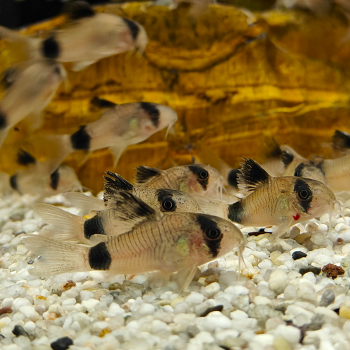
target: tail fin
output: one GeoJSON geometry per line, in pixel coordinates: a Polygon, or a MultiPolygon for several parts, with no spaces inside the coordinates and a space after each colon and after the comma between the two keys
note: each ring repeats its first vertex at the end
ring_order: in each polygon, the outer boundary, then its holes
{"type": "Polygon", "coordinates": [[[50,276],[63,273],[72,272],[81,272],[91,270],[85,264],[90,248],[74,244],[62,242],[51,239],[41,236],[29,236],[24,238],[22,240],[28,249],[32,251],[33,254],[41,256],[34,262],[34,268],[30,269],[29,273],[36,276],[50,276]]]}
{"type": "Polygon", "coordinates": [[[87,243],[91,242],[84,237],[84,224],[85,220],[81,217],[71,214],[61,209],[49,204],[40,203],[34,205],[34,210],[36,214],[43,218],[45,222],[49,224],[49,226],[44,228],[43,233],[45,236],[59,240],[68,241],[79,243],[87,243]]]}
{"type": "Polygon", "coordinates": [[[22,35],[15,31],[2,26],[0,26],[0,39],[2,39],[13,42],[23,42],[25,43],[29,41],[30,39],[27,37],[23,35],[22,35]]]}
{"type": "Polygon", "coordinates": [[[75,192],[70,192],[63,194],[63,196],[76,207],[80,209],[81,213],[79,214],[84,215],[92,211],[102,210],[106,209],[103,201],[97,198],[88,196],[81,193],[75,192]]]}

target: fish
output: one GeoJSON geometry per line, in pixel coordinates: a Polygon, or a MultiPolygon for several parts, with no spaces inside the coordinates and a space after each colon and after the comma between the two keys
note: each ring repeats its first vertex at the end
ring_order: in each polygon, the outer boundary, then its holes
{"type": "Polygon", "coordinates": [[[169,213],[160,212],[155,210],[130,193],[126,192],[121,192],[119,211],[115,211],[115,216],[134,223],[131,229],[123,234],[115,235],[98,234],[95,244],[91,246],[85,246],[54,239],[41,235],[26,237],[23,242],[34,255],[41,257],[35,261],[33,269],[28,270],[30,274],[38,276],[49,276],[68,272],[99,271],[105,271],[111,274],[137,274],[158,271],[169,275],[177,271],[182,275],[179,279],[182,285],[181,290],[187,287],[193,278],[196,267],[230,253],[233,249],[238,248],[240,255],[245,244],[245,240],[241,232],[235,225],[228,221],[214,216],[194,213],[181,213],[177,212],[169,213]]]}
{"type": "Polygon", "coordinates": [[[135,185],[141,187],[156,188],[154,189],[165,188],[177,190],[192,194],[203,195],[218,198],[222,196],[223,179],[219,172],[214,168],[208,165],[195,164],[173,167],[166,170],[161,170],[145,166],[141,166],[137,167],[137,171],[135,177],[135,185]]]}
{"type": "Polygon", "coordinates": [[[114,166],[115,166],[124,150],[130,145],[136,144],[145,140],[155,133],[167,127],[169,131],[177,120],[177,113],[170,107],[154,103],[146,102],[139,102],[123,104],[119,105],[104,99],[98,98],[93,98],[92,103],[102,109],[100,118],[93,122],[80,127],[76,132],[71,135],[56,135],[51,137],[57,150],[57,156],[53,164],[59,165],[70,154],[75,151],[84,151],[87,153],[108,147],[114,157],[114,166]]]}
{"type": "Polygon", "coordinates": [[[52,60],[38,60],[38,61],[27,63],[19,67],[10,74],[6,79],[8,86],[3,97],[0,101],[0,148],[5,140],[9,130],[19,122],[25,118],[29,119],[31,131],[37,129],[41,124],[41,113],[51,101],[62,81],[66,80],[66,73],[62,65],[52,60]]]}
{"type": "Polygon", "coordinates": [[[0,27],[0,38],[10,41],[23,44],[30,57],[35,59],[42,58],[48,58],[57,60],[59,62],[73,62],[73,71],[79,71],[100,60],[107,57],[129,51],[137,50],[142,54],[148,42],[147,34],[143,26],[136,22],[113,14],[96,12],[86,1],[74,1],[68,8],[66,15],[71,24],[63,29],[56,29],[49,33],[46,38],[36,38],[22,35],[14,31],[4,27],[0,27]]]}
{"type": "Polygon", "coordinates": [[[50,166],[50,162],[46,161],[40,162],[29,153],[21,149],[18,153],[18,158],[17,163],[25,167],[25,168],[12,175],[9,180],[12,189],[22,194],[26,194],[39,195],[41,198],[58,194],[69,191],[82,190],[82,187],[73,169],[65,165],[61,165],[53,171],[49,171],[50,166]]]}
{"type": "Polygon", "coordinates": [[[139,198],[154,209],[163,212],[188,212],[201,213],[202,211],[200,207],[192,196],[187,193],[170,189],[156,189],[144,187],[138,187],[133,185],[118,174],[107,170],[104,185],[104,199],[102,200],[76,192],[65,193],[63,196],[75,206],[81,209],[84,215],[90,212],[108,209],[116,206],[114,199],[115,194],[119,194],[120,191],[126,191],[131,193],[139,198]]]}
{"type": "Polygon", "coordinates": [[[238,179],[238,186],[247,196],[231,205],[228,217],[234,222],[246,226],[275,226],[272,234],[269,238],[273,241],[285,233],[287,229],[297,223],[312,219],[327,213],[335,214],[339,207],[339,204],[331,190],[321,182],[310,179],[291,176],[275,177],[270,176],[259,164],[252,159],[248,158],[244,158],[238,179]]]}

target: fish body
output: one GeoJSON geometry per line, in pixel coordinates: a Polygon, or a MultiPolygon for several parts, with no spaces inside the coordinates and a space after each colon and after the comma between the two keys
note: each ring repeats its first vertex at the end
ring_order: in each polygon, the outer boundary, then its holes
{"type": "Polygon", "coordinates": [[[221,196],[222,186],[223,181],[222,177],[218,171],[210,166],[197,164],[189,165],[175,167],[165,170],[161,170],[144,166],[137,167],[137,172],[135,176],[135,182],[136,186],[141,186],[158,189],[165,188],[177,190],[192,194],[213,196],[212,197],[217,198],[221,196]]]}
{"type": "Polygon", "coordinates": [[[125,149],[130,145],[142,142],[155,133],[167,127],[171,128],[173,124],[177,121],[177,115],[175,111],[169,107],[155,103],[143,102],[139,102],[117,105],[109,101],[101,99],[96,99],[99,106],[108,106],[108,108],[103,108],[100,118],[94,122],[81,127],[78,131],[71,135],[63,135],[53,138],[56,145],[58,155],[55,164],[59,164],[71,153],[78,150],[89,152],[105,148],[109,148],[114,157],[115,165],[125,149]]]}
{"type": "Polygon", "coordinates": [[[330,213],[334,210],[336,201],[334,193],[322,183],[318,181],[310,179],[286,176],[287,177],[272,177],[257,163],[251,159],[245,159],[239,177],[239,187],[247,193],[247,196],[241,200],[229,206],[229,218],[233,221],[246,226],[261,226],[278,225],[273,236],[275,238],[281,235],[293,224],[321,216],[325,213],[330,213]]]}
{"type": "Polygon", "coordinates": [[[18,163],[27,167],[19,171],[10,177],[10,184],[12,189],[24,194],[40,195],[42,197],[51,196],[70,191],[81,190],[82,187],[73,169],[65,165],[61,165],[53,171],[49,171],[50,165],[46,162],[38,162],[35,158],[25,151],[21,150],[18,155],[18,163]]]}
{"type": "Polygon", "coordinates": [[[328,159],[324,160],[322,167],[323,171],[324,171],[327,184],[330,189],[335,192],[350,191],[350,154],[334,159],[328,159]]]}
{"type": "MultiPolygon", "coordinates": [[[[0,147],[7,136],[9,130],[20,121],[30,115],[37,116],[41,113],[50,102],[55,94],[59,86],[66,76],[63,66],[56,62],[48,60],[41,60],[28,64],[15,73],[15,77],[11,84],[0,101],[0,147]]],[[[41,125],[36,125],[32,128],[34,129],[41,125]]]]}
{"type": "Polygon", "coordinates": [[[26,46],[32,58],[53,58],[60,62],[71,62],[76,63],[73,70],[80,70],[93,63],[103,58],[137,49],[142,53],[147,44],[148,40],[147,35],[143,27],[138,23],[116,15],[105,13],[96,13],[89,4],[83,1],[77,1],[71,5],[68,14],[68,18],[73,21],[67,28],[54,31],[51,36],[44,40],[36,38],[26,37],[19,34],[4,27],[0,27],[0,36],[10,41],[23,42],[26,46]]]}
{"type": "Polygon", "coordinates": [[[67,272],[99,270],[106,271],[115,274],[132,274],[159,271],[166,273],[185,270],[186,280],[192,280],[195,271],[193,268],[227,254],[235,248],[242,248],[245,242],[242,234],[238,228],[229,221],[214,216],[191,213],[165,213],[157,212],[130,194],[120,204],[120,212],[117,216],[133,221],[137,218],[136,223],[130,231],[116,236],[98,236],[100,242],[92,247],[83,247],[79,245],[62,242],[41,236],[28,237],[23,241],[33,253],[40,256],[30,273],[35,275],[46,276],[67,272]],[[142,221],[137,222],[140,216],[144,217],[142,221]]]}

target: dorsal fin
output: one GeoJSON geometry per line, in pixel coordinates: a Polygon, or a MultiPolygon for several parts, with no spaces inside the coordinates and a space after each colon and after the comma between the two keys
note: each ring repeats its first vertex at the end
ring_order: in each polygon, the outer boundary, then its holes
{"type": "Polygon", "coordinates": [[[17,75],[18,69],[13,67],[10,67],[4,71],[2,77],[1,82],[6,89],[7,89],[14,83],[16,75],[17,75]]]}
{"type": "Polygon", "coordinates": [[[101,108],[111,108],[116,106],[117,104],[113,102],[109,101],[105,99],[100,98],[96,96],[92,99],[91,99],[90,103],[95,106],[101,108]]]}
{"type": "Polygon", "coordinates": [[[66,6],[65,11],[69,19],[74,20],[76,20],[87,17],[93,17],[95,14],[95,12],[91,5],[85,1],[74,1],[66,6]]]}
{"type": "Polygon", "coordinates": [[[294,155],[287,151],[282,151],[281,159],[283,163],[285,168],[287,168],[292,161],[293,161],[294,157],[294,155]]]}
{"type": "Polygon", "coordinates": [[[241,164],[242,168],[240,170],[240,174],[238,174],[238,187],[242,190],[249,191],[247,192],[253,191],[262,184],[269,180],[270,176],[257,162],[250,158],[244,158],[244,162],[241,164]]]}
{"type": "Polygon", "coordinates": [[[34,164],[36,163],[36,159],[29,153],[25,151],[22,149],[20,149],[17,155],[17,161],[20,165],[24,165],[26,166],[30,164],[34,164]]]}
{"type": "Polygon", "coordinates": [[[119,220],[124,221],[134,225],[145,220],[154,220],[156,215],[156,211],[140,199],[129,192],[125,191],[116,191],[113,196],[114,205],[113,212],[113,218],[119,220]]]}
{"type": "Polygon", "coordinates": [[[140,166],[136,168],[137,171],[135,177],[135,185],[147,183],[148,182],[153,178],[160,175],[161,174],[161,170],[158,169],[145,166],[140,166]]]}
{"type": "Polygon", "coordinates": [[[106,207],[110,207],[115,205],[114,196],[114,195],[120,191],[127,191],[129,192],[133,190],[133,185],[119,175],[110,171],[105,172],[109,176],[104,176],[104,200],[106,207]]]}
{"type": "Polygon", "coordinates": [[[344,131],[335,130],[335,131],[332,138],[332,145],[333,149],[336,149],[341,151],[348,150],[350,149],[350,134],[344,131]]]}
{"type": "Polygon", "coordinates": [[[271,138],[266,140],[266,156],[265,154],[266,159],[280,159],[282,155],[282,151],[279,144],[278,143],[274,138],[271,138]]]}

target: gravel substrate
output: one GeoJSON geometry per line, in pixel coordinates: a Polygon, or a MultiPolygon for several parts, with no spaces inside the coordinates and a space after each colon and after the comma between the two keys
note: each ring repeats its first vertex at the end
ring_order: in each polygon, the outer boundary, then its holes
{"type": "MultiPolygon", "coordinates": [[[[350,209],[344,209],[344,218],[332,218],[332,229],[328,231],[329,221],[328,215],[294,227],[289,234],[272,245],[268,239],[268,234],[261,234],[258,227],[241,229],[248,239],[244,255],[246,265],[239,276],[237,254],[232,254],[202,267],[187,291],[180,295],[165,289],[150,289],[147,275],[125,276],[119,275],[109,282],[103,281],[98,273],[83,273],[67,274],[48,279],[41,279],[28,274],[28,268],[34,261],[20,239],[27,234],[39,232],[44,223],[32,211],[33,197],[13,195],[3,198],[0,202],[0,245],[1,249],[0,292],[0,348],[4,350],[35,349],[84,349],[88,350],[141,349],[187,350],[216,349],[286,350],[294,349],[319,350],[345,350],[350,348],[350,295],[349,291],[350,243],[350,209]]],[[[59,204],[74,214],[78,213],[77,209],[64,206],[65,200],[60,195],[45,201],[59,204]]]]}

